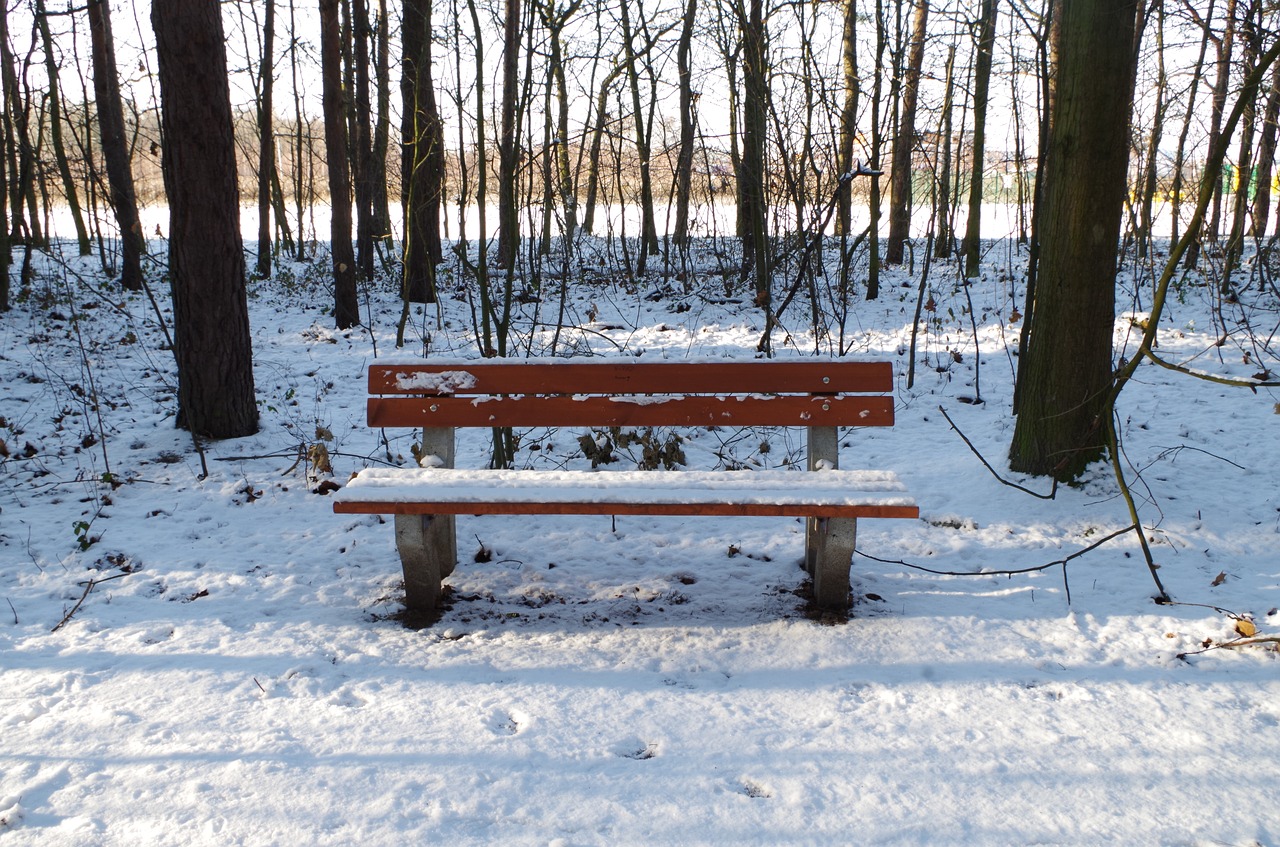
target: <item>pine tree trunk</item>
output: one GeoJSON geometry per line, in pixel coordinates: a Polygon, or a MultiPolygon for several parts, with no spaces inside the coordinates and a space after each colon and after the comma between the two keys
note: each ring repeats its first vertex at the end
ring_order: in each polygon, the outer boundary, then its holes
{"type": "Polygon", "coordinates": [[[245,285],[245,260],[240,232],[235,150],[221,9],[218,0],[155,0],[152,7],[162,105],[164,181],[170,208],[170,245],[169,266],[174,308],[174,341],[178,372],[178,425],[212,438],[240,437],[257,432],[258,414],[254,393],[251,344],[245,285]]]}

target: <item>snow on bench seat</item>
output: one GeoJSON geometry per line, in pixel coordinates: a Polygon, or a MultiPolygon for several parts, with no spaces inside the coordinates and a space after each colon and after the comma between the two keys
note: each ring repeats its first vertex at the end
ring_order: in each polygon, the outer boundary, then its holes
{"type": "Polygon", "coordinates": [[[877,470],[769,471],[593,471],[463,470],[432,468],[428,469],[366,469],[335,495],[334,510],[340,513],[423,514],[626,514],[649,515],[765,515],[815,517],[918,518],[917,505],[895,473],[877,470]]]}

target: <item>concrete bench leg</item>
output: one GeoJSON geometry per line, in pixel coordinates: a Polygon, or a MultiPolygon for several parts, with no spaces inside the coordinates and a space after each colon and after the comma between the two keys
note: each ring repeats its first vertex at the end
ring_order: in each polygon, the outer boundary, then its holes
{"type": "MultiPolygon", "coordinates": [[[[839,433],[837,427],[809,427],[807,433],[807,467],[810,473],[824,468],[833,469],[839,468],[839,433]]],[[[825,531],[817,518],[806,518],[805,570],[812,576],[814,575],[821,535],[825,531]]]]}
{"type": "Polygon", "coordinates": [[[814,602],[817,607],[828,610],[843,611],[849,609],[850,575],[852,557],[856,543],[856,518],[821,518],[812,520],[817,526],[816,539],[814,544],[813,581],[814,602]]]}
{"type": "Polygon", "coordinates": [[[434,610],[440,597],[442,579],[453,571],[456,561],[456,539],[452,516],[434,515],[395,515],[395,538],[403,569],[407,608],[412,611],[427,612],[434,610]]]}

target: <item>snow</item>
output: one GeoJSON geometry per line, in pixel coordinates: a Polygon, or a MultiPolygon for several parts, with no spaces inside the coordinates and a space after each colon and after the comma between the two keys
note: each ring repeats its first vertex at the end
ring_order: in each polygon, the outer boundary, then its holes
{"type": "Polygon", "coordinates": [[[404,391],[418,391],[444,394],[464,391],[475,386],[476,380],[473,374],[464,371],[449,371],[437,373],[424,373],[420,372],[395,374],[395,382],[398,389],[404,391]]]}
{"type": "Polygon", "coordinates": [[[363,471],[334,496],[334,502],[360,501],[392,504],[428,500],[435,502],[515,502],[676,504],[729,503],[808,505],[812,504],[911,506],[916,505],[895,473],[884,471],[827,471],[812,475],[798,471],[599,471],[593,472],[559,471],[407,469],[374,468],[363,471]]]}
{"type": "MultiPolygon", "coordinates": [[[[1130,523],[1110,469],[1102,465],[1046,501],[999,483],[949,426],[939,407],[1009,481],[1046,493],[1048,484],[1006,471],[1021,284],[1016,245],[996,244],[985,277],[965,290],[938,264],[913,387],[905,380],[916,277],[887,273],[879,301],[856,303],[843,332],[814,338],[798,306],[774,337],[782,355],[829,354],[839,337],[857,357],[894,361],[896,426],[842,430],[840,466],[894,471],[922,509],[922,519],[862,522],[849,620],[815,619],[805,611],[802,521],[782,518],[458,517],[460,560],[441,620],[417,631],[397,620],[402,592],[391,524],[377,515],[335,515],[321,487],[367,467],[411,466],[412,433],[365,426],[366,368],[391,353],[399,309],[392,286],[370,288],[367,305],[376,330],[333,331],[323,271],[294,266],[294,283],[254,282],[249,295],[262,430],[252,437],[201,445],[174,427],[174,368],[147,298],[85,289],[94,265],[70,255],[45,265],[29,296],[0,318],[0,595],[0,845],[198,845],[1041,844],[1280,845],[1280,665],[1267,644],[1224,650],[1242,616],[1272,639],[1280,628],[1280,451],[1276,450],[1277,391],[1212,385],[1145,363],[1120,400],[1126,460],[1164,583],[1180,605],[1159,605],[1132,533],[1058,564],[1130,523]]],[[[746,296],[736,304],[715,276],[708,291],[641,299],[607,283],[570,291],[557,354],[753,358],[763,321],[746,296]]],[[[1223,376],[1275,371],[1276,299],[1251,289],[1244,304],[1222,304],[1194,281],[1181,288],[1161,326],[1160,355],[1223,376]]],[[[788,472],[804,460],[800,430],[682,430],[690,471],[788,472]]],[[[474,359],[469,305],[451,298],[414,315],[410,353],[474,359]]],[[[523,468],[587,470],[576,430],[524,430],[516,462],[523,468]]],[[[1116,355],[1136,348],[1130,310],[1149,300],[1149,281],[1125,278],[1116,355]]],[[[538,303],[516,306],[520,348],[549,354],[553,330],[530,325],[538,303]]],[[[464,471],[486,467],[490,433],[462,430],[455,462],[464,471]]],[[[614,449],[631,472],[640,445],[614,449]]]]}

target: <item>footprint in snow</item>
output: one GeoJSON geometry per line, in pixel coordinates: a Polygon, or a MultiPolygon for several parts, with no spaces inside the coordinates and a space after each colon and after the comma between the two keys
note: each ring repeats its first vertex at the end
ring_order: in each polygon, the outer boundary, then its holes
{"type": "Polygon", "coordinates": [[[518,711],[508,711],[501,709],[494,709],[489,715],[487,722],[488,727],[497,736],[511,736],[517,734],[528,721],[527,717],[518,711]]]}
{"type": "Polygon", "coordinates": [[[613,745],[612,750],[614,755],[639,761],[652,759],[658,755],[658,744],[654,742],[648,742],[635,738],[628,738],[613,745]]]}

